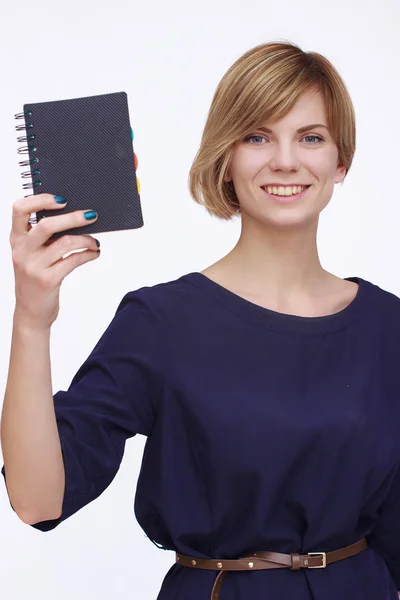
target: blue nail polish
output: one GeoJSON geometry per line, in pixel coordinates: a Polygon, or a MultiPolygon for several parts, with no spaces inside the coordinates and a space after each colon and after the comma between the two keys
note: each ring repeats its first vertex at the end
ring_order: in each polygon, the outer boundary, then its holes
{"type": "Polygon", "coordinates": [[[85,211],[84,214],[85,219],[87,220],[91,220],[97,217],[97,212],[93,211],[85,211]]]}
{"type": "Polygon", "coordinates": [[[57,203],[60,204],[65,204],[67,202],[66,198],[65,198],[61,196],[55,196],[54,198],[57,203]]]}

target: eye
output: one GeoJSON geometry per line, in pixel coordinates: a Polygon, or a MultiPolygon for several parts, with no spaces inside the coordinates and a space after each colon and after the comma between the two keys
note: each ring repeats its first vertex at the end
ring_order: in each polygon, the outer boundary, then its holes
{"type": "Polygon", "coordinates": [[[319,141],[324,141],[321,137],[316,135],[313,135],[309,134],[311,135],[307,135],[302,139],[307,138],[314,138],[318,140],[319,141]]]}
{"type": "MultiPolygon", "coordinates": [[[[247,137],[244,141],[247,142],[256,138],[261,139],[267,139],[263,136],[258,134],[254,135],[252,135],[247,137]]],[[[313,138],[317,140],[319,142],[323,142],[324,140],[320,137],[321,136],[308,134],[301,139],[309,138],[313,138]]],[[[312,145],[313,145],[317,142],[305,142],[312,145]]],[[[254,143],[256,144],[251,144],[254,145],[261,145],[258,143],[254,143]]]]}
{"type": "MultiPolygon", "coordinates": [[[[252,135],[250,136],[249,136],[243,141],[247,142],[255,138],[264,139],[265,139],[264,136],[258,135],[252,135]]],[[[260,144],[256,144],[254,145],[258,145],[260,144]]]]}

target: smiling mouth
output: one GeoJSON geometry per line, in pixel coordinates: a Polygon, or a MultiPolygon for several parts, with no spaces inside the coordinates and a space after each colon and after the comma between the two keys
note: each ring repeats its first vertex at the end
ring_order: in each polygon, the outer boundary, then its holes
{"type": "Polygon", "coordinates": [[[279,203],[290,203],[295,201],[303,197],[307,192],[311,185],[305,187],[302,191],[297,194],[292,194],[287,196],[285,195],[271,194],[266,191],[264,187],[260,187],[268,197],[269,198],[279,203]]]}

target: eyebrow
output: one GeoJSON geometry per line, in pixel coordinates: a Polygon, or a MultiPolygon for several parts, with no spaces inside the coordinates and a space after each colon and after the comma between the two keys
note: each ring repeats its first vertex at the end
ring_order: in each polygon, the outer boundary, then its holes
{"type": "MultiPolygon", "coordinates": [[[[311,129],[318,127],[323,127],[327,129],[329,128],[325,125],[316,123],[318,124],[312,124],[305,126],[302,127],[297,130],[297,133],[302,133],[311,129]]],[[[265,127],[260,127],[259,130],[268,133],[272,133],[274,132],[270,129],[265,127]]]]}

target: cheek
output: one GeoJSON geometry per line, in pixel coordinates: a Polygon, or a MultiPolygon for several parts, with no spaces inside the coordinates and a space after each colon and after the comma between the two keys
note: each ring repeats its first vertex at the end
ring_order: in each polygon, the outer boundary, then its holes
{"type": "Polygon", "coordinates": [[[329,177],[335,174],[337,166],[338,154],[336,148],[326,148],[326,151],[320,153],[316,158],[316,164],[321,173],[329,177]]]}
{"type": "Polygon", "coordinates": [[[306,168],[311,172],[315,174],[318,179],[331,178],[335,174],[336,170],[336,160],[331,152],[321,153],[315,153],[305,164],[306,168]]]}
{"type": "Polygon", "coordinates": [[[261,169],[265,168],[266,159],[264,154],[264,157],[261,152],[243,152],[237,151],[235,155],[232,157],[231,164],[232,171],[236,179],[240,179],[242,177],[248,179],[254,178],[261,169]]]}

